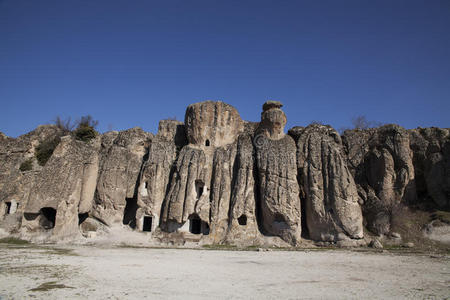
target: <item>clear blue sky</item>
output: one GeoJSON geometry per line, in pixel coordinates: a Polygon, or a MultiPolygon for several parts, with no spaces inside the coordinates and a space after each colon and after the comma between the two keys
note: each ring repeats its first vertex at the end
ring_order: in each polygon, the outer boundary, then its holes
{"type": "Polygon", "coordinates": [[[34,129],[37,125],[51,122],[57,115],[76,118],[89,113],[100,121],[99,131],[106,131],[109,127],[118,130],[139,126],[148,131],[156,132],[159,119],[171,117],[184,121],[184,111],[188,104],[209,99],[225,101],[235,106],[244,120],[259,121],[262,105],[268,98],[283,101],[289,128],[296,125],[307,125],[313,120],[319,120],[338,128],[349,125],[353,116],[366,115],[368,119],[388,123],[397,123],[407,128],[434,126],[450,127],[450,0],[426,0],[282,1],[228,1],[70,0],[0,0],[0,131],[14,137],[34,129]]]}

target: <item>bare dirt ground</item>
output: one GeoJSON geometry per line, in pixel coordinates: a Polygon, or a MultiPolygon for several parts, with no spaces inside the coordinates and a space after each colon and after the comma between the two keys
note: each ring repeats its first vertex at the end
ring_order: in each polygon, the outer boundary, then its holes
{"type": "Polygon", "coordinates": [[[338,250],[266,251],[240,251],[106,247],[79,246],[67,248],[52,246],[18,245],[0,244],[0,299],[194,299],[375,299],[442,299],[450,296],[450,257],[445,255],[432,255],[385,252],[338,250]]]}

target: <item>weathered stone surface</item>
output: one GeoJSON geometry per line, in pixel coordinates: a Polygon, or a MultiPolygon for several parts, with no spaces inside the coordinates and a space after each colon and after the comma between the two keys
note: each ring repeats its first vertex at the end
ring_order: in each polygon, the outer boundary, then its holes
{"type": "MultiPolygon", "coordinates": [[[[187,221],[189,217],[195,213],[200,213],[201,204],[209,206],[209,197],[210,189],[204,184],[210,182],[207,177],[207,166],[206,155],[202,150],[194,148],[190,146],[184,146],[180,153],[172,176],[170,189],[167,194],[163,216],[163,222],[166,222],[168,231],[173,231],[171,226],[180,227],[187,221]],[[200,185],[203,184],[203,187],[200,193],[200,185]]],[[[209,215],[201,214],[204,222],[209,222],[209,215]]],[[[209,209],[203,209],[203,211],[209,211],[209,209]]]]}
{"type": "Polygon", "coordinates": [[[141,128],[134,128],[117,133],[111,133],[105,136],[102,142],[104,149],[101,157],[98,182],[96,188],[95,206],[92,214],[97,218],[108,224],[123,222],[125,207],[128,199],[137,199],[138,177],[139,179],[144,157],[151,139],[152,135],[143,131],[141,128]]]}
{"type": "Polygon", "coordinates": [[[188,138],[189,143],[201,147],[209,146],[220,147],[235,142],[238,135],[243,129],[243,122],[237,110],[232,106],[223,102],[206,101],[189,105],[186,110],[185,121],[187,140],[188,138]]]}
{"type": "Polygon", "coordinates": [[[301,237],[301,208],[297,178],[296,159],[296,149],[294,140],[290,136],[286,136],[280,140],[271,140],[265,137],[259,137],[263,141],[256,151],[256,158],[258,174],[257,181],[261,213],[261,220],[262,226],[267,234],[273,234],[294,245],[298,243],[301,237]]]}
{"type": "MultiPolygon", "coordinates": [[[[215,149],[212,165],[211,182],[211,189],[209,199],[210,205],[204,204],[205,209],[209,208],[209,212],[205,211],[205,215],[209,215],[211,221],[210,224],[211,229],[210,240],[216,242],[220,242],[224,239],[229,223],[230,200],[232,196],[232,182],[235,170],[234,166],[236,155],[236,143],[234,143],[215,149]]],[[[205,203],[209,200],[205,199],[205,203]]]]}
{"type": "Polygon", "coordinates": [[[301,212],[298,183],[297,178],[296,148],[294,140],[289,136],[285,135],[283,130],[286,123],[286,118],[283,111],[276,106],[271,106],[266,103],[265,106],[267,110],[264,111],[261,118],[261,123],[254,138],[254,143],[256,150],[257,178],[257,184],[259,188],[259,204],[261,212],[261,218],[262,228],[269,234],[279,236],[284,240],[295,246],[301,238],[301,212]]]}
{"type": "Polygon", "coordinates": [[[418,196],[422,201],[426,201],[427,196],[431,198],[433,202],[441,208],[450,207],[450,129],[431,127],[433,128],[422,128],[409,130],[410,141],[410,145],[413,152],[413,157],[415,176],[418,196]]]}
{"type": "Polygon", "coordinates": [[[98,152],[100,144],[99,139],[95,139],[88,143],[75,140],[73,137],[67,136],[61,139],[61,141],[54,151],[52,156],[43,168],[36,180],[30,193],[30,197],[24,212],[25,216],[23,222],[26,231],[39,231],[43,229],[51,229],[54,225],[53,233],[54,237],[61,238],[76,236],[78,233],[79,214],[85,213],[91,209],[96,184],[98,169],[98,152]],[[54,210],[55,214],[52,219],[45,214],[46,210],[54,210]]]}
{"type": "Polygon", "coordinates": [[[185,232],[193,232],[192,228],[197,219],[201,222],[201,232],[214,242],[221,242],[225,237],[229,223],[229,214],[231,194],[231,188],[233,177],[233,167],[236,155],[236,143],[238,135],[244,130],[244,124],[235,108],[222,102],[206,101],[189,105],[186,111],[185,123],[188,145],[183,147],[177,159],[170,182],[170,187],[165,200],[163,218],[163,227],[170,232],[178,230],[185,232]]]}
{"type": "Polygon", "coordinates": [[[35,154],[35,147],[41,142],[61,134],[61,130],[57,127],[53,125],[41,125],[33,131],[15,138],[4,136],[0,142],[0,192],[2,189],[3,185],[16,180],[24,173],[19,170],[20,164],[29,159],[32,159],[33,170],[40,170],[42,166],[39,166],[34,158],[35,154]]]}
{"type": "Polygon", "coordinates": [[[361,208],[358,202],[358,195],[355,183],[347,167],[341,139],[338,133],[329,126],[315,124],[307,127],[295,127],[288,132],[295,138],[297,145],[297,163],[302,197],[304,198],[306,221],[309,237],[318,241],[335,241],[348,238],[359,239],[363,237],[362,215],[361,208]]]}
{"type": "Polygon", "coordinates": [[[8,232],[15,233],[19,231],[22,221],[22,217],[29,198],[31,189],[42,167],[38,164],[35,158],[35,147],[45,140],[53,138],[62,134],[62,131],[57,127],[53,125],[43,125],[32,131],[17,138],[10,138],[3,134],[0,144],[0,227],[5,228],[8,232]],[[20,171],[20,165],[28,160],[31,161],[32,170],[26,171],[20,171]]]}
{"type": "Polygon", "coordinates": [[[282,104],[277,101],[267,101],[263,106],[263,111],[261,117],[261,122],[258,129],[258,135],[263,135],[273,140],[278,140],[284,137],[284,128],[287,122],[286,114],[281,110],[282,104]]]}
{"type": "Polygon", "coordinates": [[[429,128],[408,131],[397,125],[387,125],[375,129],[346,131],[342,138],[332,127],[317,124],[306,127],[294,127],[285,135],[286,116],[279,101],[268,101],[264,104],[260,122],[244,122],[234,107],[222,102],[205,101],[187,106],[185,123],[173,120],[161,120],[156,137],[139,128],[105,133],[87,143],[77,140],[71,135],[52,125],[41,126],[29,133],[14,139],[0,133],[0,228],[24,238],[42,241],[70,238],[89,239],[118,230],[125,233],[131,230],[152,232],[147,236],[150,240],[181,245],[192,242],[239,245],[278,246],[309,244],[347,246],[367,245],[363,238],[363,222],[374,233],[395,235],[390,229],[398,204],[413,205],[425,203],[430,207],[448,208],[450,195],[450,154],[449,129],[429,128]],[[67,133],[44,166],[40,166],[34,157],[36,145],[67,133]],[[28,160],[32,163],[32,171],[19,171],[20,164],[28,160]]]}
{"type": "Polygon", "coordinates": [[[343,138],[347,150],[349,167],[357,184],[361,187],[357,190],[364,201],[363,210],[370,229],[376,233],[381,234],[388,233],[392,209],[401,202],[411,203],[416,201],[416,195],[412,154],[408,132],[400,126],[392,124],[373,129],[345,131],[343,138]]]}
{"type": "Polygon", "coordinates": [[[227,241],[230,243],[242,243],[246,242],[250,244],[259,236],[258,223],[256,212],[256,204],[257,190],[255,180],[255,168],[254,147],[252,141],[255,128],[247,130],[239,137],[237,147],[237,154],[234,169],[234,179],[231,202],[230,220],[229,231],[227,234],[227,241]]]}
{"type": "Polygon", "coordinates": [[[141,230],[143,225],[142,220],[143,216],[152,216],[154,225],[152,227],[156,228],[159,223],[163,202],[167,192],[173,164],[177,157],[178,152],[186,144],[185,129],[182,122],[167,120],[160,121],[158,133],[153,139],[149,147],[148,158],[144,164],[140,181],[138,197],[138,201],[139,208],[137,214],[138,226],[141,230]]]}

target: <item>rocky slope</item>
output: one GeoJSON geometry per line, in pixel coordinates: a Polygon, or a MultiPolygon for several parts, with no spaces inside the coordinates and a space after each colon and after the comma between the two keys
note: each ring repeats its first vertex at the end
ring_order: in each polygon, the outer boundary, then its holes
{"type": "Polygon", "coordinates": [[[314,124],[307,127],[294,127],[285,134],[286,117],[279,102],[269,101],[264,104],[260,123],[244,122],[235,108],[223,102],[206,101],[187,106],[185,122],[162,120],[156,135],[135,128],[119,132],[107,132],[85,143],[51,125],[46,125],[15,139],[0,134],[0,227],[9,234],[37,241],[53,241],[89,239],[119,225],[137,231],[150,232],[147,238],[164,242],[192,240],[204,243],[248,245],[300,245],[306,240],[328,243],[360,244],[364,237],[364,226],[375,235],[391,235],[398,205],[420,205],[448,210],[450,205],[450,129],[430,128],[407,130],[394,124],[365,130],[348,130],[341,136],[330,126],[314,124]],[[61,140],[48,161],[41,167],[35,158],[37,145],[56,137],[61,140]],[[30,168],[23,168],[25,162],[31,164],[30,168]]]}

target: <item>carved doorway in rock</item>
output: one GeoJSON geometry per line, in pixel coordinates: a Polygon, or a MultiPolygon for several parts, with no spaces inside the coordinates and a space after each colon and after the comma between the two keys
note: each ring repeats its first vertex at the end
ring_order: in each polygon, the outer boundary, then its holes
{"type": "Polygon", "coordinates": [[[192,214],[189,218],[189,232],[193,234],[199,234],[208,235],[210,231],[209,224],[201,220],[197,214],[192,214]]]}
{"type": "Polygon", "coordinates": [[[152,231],[152,227],[153,217],[151,216],[144,216],[143,219],[143,226],[142,230],[145,232],[150,232],[152,231]]]}
{"type": "Polygon", "coordinates": [[[191,232],[193,234],[200,234],[201,232],[201,220],[197,215],[193,215],[189,220],[189,232],[191,232]]]}

